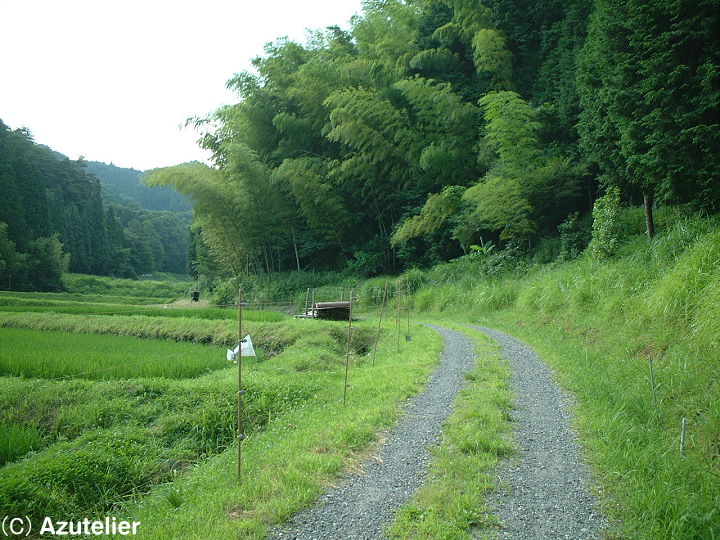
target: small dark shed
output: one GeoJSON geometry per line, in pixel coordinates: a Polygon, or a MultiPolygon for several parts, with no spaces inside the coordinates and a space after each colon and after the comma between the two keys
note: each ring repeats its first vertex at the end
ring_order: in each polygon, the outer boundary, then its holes
{"type": "Polygon", "coordinates": [[[313,306],[312,316],[319,319],[334,320],[347,320],[350,315],[350,301],[337,301],[335,302],[316,302],[313,306]]]}

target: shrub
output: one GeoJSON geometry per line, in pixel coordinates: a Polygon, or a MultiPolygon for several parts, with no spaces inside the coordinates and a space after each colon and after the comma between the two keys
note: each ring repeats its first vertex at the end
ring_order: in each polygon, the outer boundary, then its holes
{"type": "Polygon", "coordinates": [[[560,234],[560,246],[558,260],[563,261],[569,261],[579,256],[588,245],[590,233],[588,220],[582,218],[578,212],[573,212],[557,227],[560,234]]]}
{"type": "Polygon", "coordinates": [[[621,231],[618,218],[618,214],[620,209],[620,193],[616,187],[609,188],[604,196],[597,199],[594,204],[593,213],[592,238],[588,248],[593,257],[600,259],[604,259],[612,257],[616,254],[619,246],[621,231]]]}

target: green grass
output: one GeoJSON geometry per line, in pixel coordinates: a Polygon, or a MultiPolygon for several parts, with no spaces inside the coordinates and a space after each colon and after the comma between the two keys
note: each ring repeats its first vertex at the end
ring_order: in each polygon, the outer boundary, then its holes
{"type": "Polygon", "coordinates": [[[478,277],[474,283],[446,281],[423,287],[415,294],[416,305],[426,312],[454,318],[463,313],[467,320],[499,328],[531,344],[556,371],[560,382],[578,398],[575,422],[604,497],[605,510],[615,525],[614,535],[643,539],[668,538],[717,538],[720,527],[720,439],[720,272],[720,228],[708,220],[679,220],[651,243],[641,236],[629,238],[618,258],[600,263],[586,257],[567,263],[538,267],[523,277],[478,277]],[[687,445],[682,455],[679,448],[681,418],[687,418],[687,445]],[[654,369],[655,397],[650,382],[650,361],[654,369]]]}
{"type": "Polygon", "coordinates": [[[480,531],[489,533],[496,524],[496,519],[489,514],[484,502],[486,493],[495,487],[491,473],[501,458],[506,456],[513,450],[507,436],[511,398],[508,384],[510,369],[506,362],[499,357],[497,345],[489,337],[464,329],[465,333],[476,341],[477,366],[466,375],[467,385],[461,392],[454,406],[454,411],[443,427],[442,444],[434,450],[427,481],[405,506],[401,508],[388,532],[388,538],[441,539],[469,539],[480,531]]]}
{"type": "Polygon", "coordinates": [[[92,294],[74,293],[32,292],[0,291],[0,305],[15,305],[32,304],[36,302],[49,302],[45,305],[51,305],[55,302],[90,303],[124,305],[147,305],[171,302],[172,298],[159,299],[155,297],[149,297],[114,295],[92,294]],[[25,300],[30,300],[34,302],[25,302],[25,300]]]}
{"type": "MultiPolygon", "coordinates": [[[[227,319],[210,320],[189,318],[155,317],[140,315],[88,315],[24,312],[15,313],[0,311],[0,328],[22,328],[46,331],[56,331],[80,334],[105,334],[198,343],[214,344],[220,346],[229,346],[237,343],[238,333],[238,321],[227,319]]],[[[305,326],[303,321],[285,317],[280,322],[258,322],[245,320],[243,325],[244,333],[251,333],[253,342],[259,344],[268,355],[274,355],[281,351],[287,344],[299,339],[308,328],[327,329],[335,334],[342,334],[342,324],[312,320],[311,326],[305,326]]]]}
{"type": "MultiPolygon", "coordinates": [[[[247,330],[267,354],[263,362],[247,362],[248,439],[243,443],[245,475],[240,486],[234,477],[236,449],[233,445],[236,372],[230,367],[191,379],[143,378],[112,380],[0,378],[2,436],[14,442],[9,463],[0,469],[0,514],[43,516],[127,515],[142,521],[141,534],[150,539],[205,537],[210,529],[217,538],[259,538],[300,508],[311,505],[325,487],[371,452],[379,430],[391,426],[403,400],[420,389],[440,351],[441,340],[427,328],[413,328],[413,342],[401,341],[401,355],[394,352],[393,315],[389,313],[376,366],[368,361],[376,319],[358,322],[350,372],[349,404],[341,408],[345,324],[300,320],[248,321],[247,330]]],[[[607,535],[619,538],[717,539],[720,528],[720,286],[720,227],[708,220],[663,220],[658,225],[661,235],[651,243],[641,236],[627,238],[621,253],[614,260],[598,262],[585,257],[566,263],[507,270],[466,260],[404,275],[416,308],[430,316],[495,326],[527,342],[555,369],[560,383],[577,397],[575,424],[613,529],[607,535]],[[687,444],[683,454],[678,450],[681,418],[687,418],[687,444]],[[654,395],[648,371],[651,360],[656,384],[654,395]]],[[[389,533],[400,538],[464,538],[472,526],[491,527],[494,521],[482,508],[482,495],[490,485],[486,470],[509,449],[504,438],[507,367],[484,352],[445,429],[443,443],[434,456],[429,482],[401,512],[389,533]]],[[[235,318],[208,320],[149,313],[138,315],[0,312],[0,327],[83,333],[82,340],[106,334],[230,345],[238,338],[235,318]]],[[[139,282],[85,281],[76,280],[83,295],[134,295],[163,297],[161,288],[133,289],[139,282]]],[[[385,279],[380,277],[358,287],[361,307],[377,306],[385,279]]]]}
{"type": "Polygon", "coordinates": [[[0,466],[13,461],[18,457],[28,452],[41,446],[41,436],[37,427],[33,426],[26,426],[19,424],[9,423],[4,419],[0,424],[0,466]]]}
{"type": "Polygon", "coordinates": [[[193,281],[147,280],[137,280],[77,274],[64,274],[63,281],[69,293],[93,294],[123,296],[133,296],[163,298],[188,298],[194,287],[193,281]]]}
{"type": "MultiPolygon", "coordinates": [[[[32,452],[0,469],[0,511],[10,515],[28,515],[36,519],[49,515],[61,519],[106,514],[129,497],[137,497],[147,492],[155,485],[172,480],[178,471],[190,467],[226,450],[233,443],[235,431],[236,390],[235,369],[228,368],[195,380],[139,379],[124,381],[49,381],[0,378],[0,386],[7,401],[2,406],[13,422],[26,427],[35,424],[40,426],[42,441],[32,452]]],[[[247,370],[244,420],[247,433],[261,431],[270,418],[299,405],[313,396],[316,386],[312,381],[303,381],[272,373],[257,373],[247,370]]]]}
{"type": "MultiPolygon", "coordinates": [[[[170,305],[166,307],[153,307],[121,304],[117,305],[109,304],[94,304],[51,300],[6,298],[0,297],[0,312],[39,312],[90,315],[138,315],[154,317],[178,317],[213,320],[224,319],[237,319],[238,315],[237,309],[231,308],[209,307],[210,308],[177,307],[170,305]]],[[[277,311],[255,310],[244,309],[243,314],[243,319],[248,321],[267,322],[276,322],[287,318],[288,316],[277,311]]]]}
{"type": "Polygon", "coordinates": [[[106,335],[84,335],[22,329],[1,328],[0,333],[0,375],[7,376],[50,378],[80,377],[94,379],[107,379],[147,377],[159,377],[178,378],[195,377],[227,366],[224,349],[206,345],[172,342],[106,335]]]}
{"type": "MultiPolygon", "coordinates": [[[[312,400],[271,419],[262,431],[252,435],[243,443],[244,475],[242,485],[235,478],[236,449],[230,449],[175,479],[171,485],[157,486],[148,496],[126,506],[122,511],[143,523],[142,536],[149,538],[198,538],[211,531],[215,538],[264,538],[270,525],[284,521],[297,510],[312,503],[328,484],[363,458],[377,439],[377,430],[391,426],[404,399],[418,391],[438,357],[441,347],[440,336],[425,328],[413,328],[413,342],[402,342],[402,353],[397,355],[389,322],[374,368],[368,356],[353,355],[350,368],[348,405],[342,407],[343,357],[341,350],[330,366],[327,359],[318,358],[312,377],[306,376],[310,358],[325,350],[324,346],[311,349],[299,344],[266,364],[265,368],[290,369],[303,381],[312,381],[317,387],[312,400]]],[[[358,323],[360,332],[372,333],[375,323],[370,320],[358,323]]]]}
{"type": "Polygon", "coordinates": [[[59,518],[130,514],[140,516],[146,538],[195,538],[212,529],[214,537],[261,537],[269,525],[287,518],[295,510],[312,502],[324,485],[360,458],[376,438],[376,430],[390,425],[404,399],[418,390],[438,357],[441,339],[426,328],[418,328],[412,343],[402,343],[403,354],[399,355],[388,344],[382,345],[374,368],[367,357],[375,327],[371,320],[358,322],[353,338],[348,406],[341,407],[347,326],[317,321],[277,322],[278,331],[293,337],[280,354],[266,361],[247,361],[245,377],[245,415],[247,439],[244,444],[245,481],[240,487],[234,477],[236,452],[233,448],[236,372],[233,367],[218,370],[198,378],[172,381],[166,378],[115,380],[0,378],[0,414],[10,424],[40,426],[41,447],[0,468],[0,513],[28,515],[35,519],[47,515],[59,518]]]}

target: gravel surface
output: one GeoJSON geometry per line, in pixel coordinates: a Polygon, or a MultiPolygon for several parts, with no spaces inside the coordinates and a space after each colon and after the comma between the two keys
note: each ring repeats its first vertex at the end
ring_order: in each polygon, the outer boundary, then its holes
{"type": "Polygon", "coordinates": [[[504,523],[497,536],[503,539],[591,539],[599,537],[607,523],[596,508],[596,501],[588,489],[590,471],[582,459],[580,449],[571,426],[569,407],[572,402],[553,381],[551,371],[528,346],[510,336],[494,330],[467,325],[488,335],[500,342],[512,370],[511,387],[515,395],[515,409],[513,413],[517,454],[502,464],[498,472],[500,491],[489,496],[488,507],[504,523]]]}
{"type": "Polygon", "coordinates": [[[314,507],[295,515],[288,525],[272,532],[270,537],[277,539],[375,539],[384,537],[381,530],[392,522],[393,515],[424,482],[430,457],[429,448],[438,443],[442,425],[449,415],[456,395],[465,385],[464,373],[474,367],[475,359],[472,343],[460,333],[428,324],[444,337],[444,350],[438,368],[431,376],[424,391],[408,401],[404,409],[405,414],[394,429],[385,436],[386,442],[377,456],[363,465],[364,474],[346,478],[340,485],[323,495],[314,507]]]}

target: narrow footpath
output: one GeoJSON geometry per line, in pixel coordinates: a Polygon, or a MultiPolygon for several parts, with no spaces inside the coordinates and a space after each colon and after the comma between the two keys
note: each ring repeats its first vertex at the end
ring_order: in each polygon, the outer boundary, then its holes
{"type": "Polygon", "coordinates": [[[499,331],[470,325],[466,326],[485,333],[502,344],[504,356],[510,364],[512,372],[510,383],[515,399],[512,415],[515,432],[516,454],[505,461],[498,470],[499,489],[489,495],[488,510],[500,518],[503,524],[497,538],[518,540],[597,539],[607,524],[597,509],[597,502],[589,490],[590,470],[584,462],[571,422],[569,408],[571,401],[554,382],[550,368],[525,344],[499,331]]]}
{"type": "Polygon", "coordinates": [[[430,447],[439,442],[442,425],[449,416],[457,394],[465,385],[464,374],[474,366],[475,360],[472,343],[461,333],[433,325],[427,325],[441,334],[444,340],[444,350],[438,367],[430,377],[425,390],[408,401],[405,411],[398,424],[386,437],[386,442],[378,456],[363,465],[364,474],[346,478],[340,486],[323,495],[314,507],[298,514],[284,527],[275,530],[270,537],[277,539],[343,539],[366,540],[383,538],[382,529],[391,523],[394,514],[424,482],[430,455],[430,447]]]}

